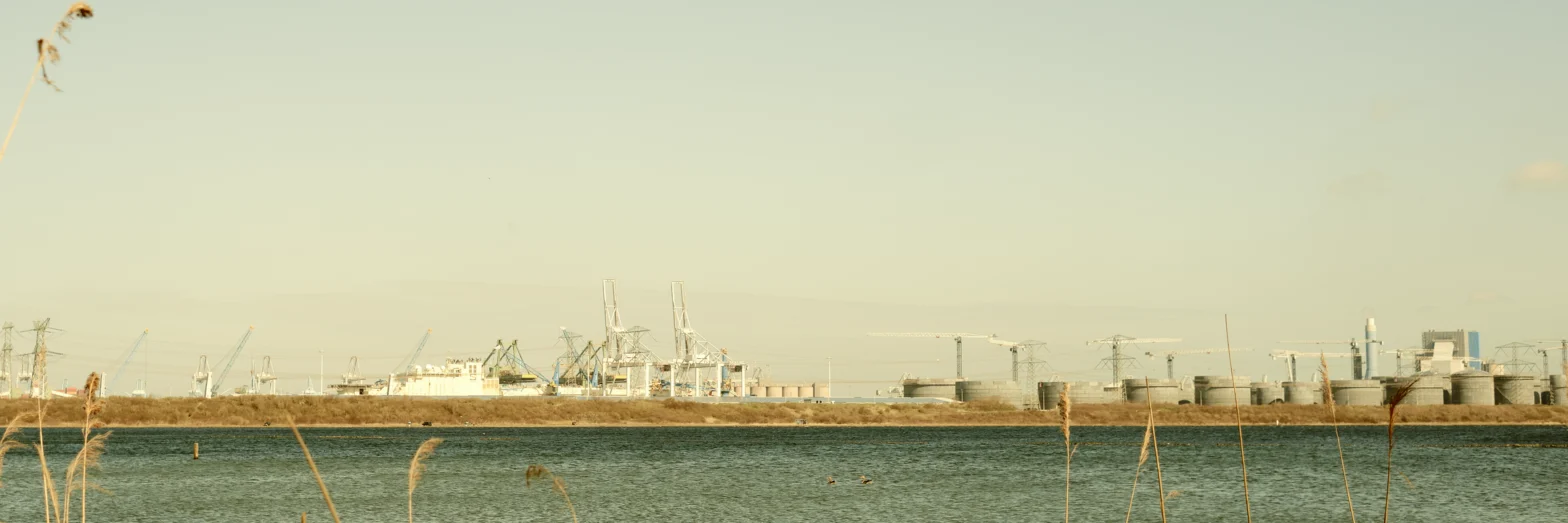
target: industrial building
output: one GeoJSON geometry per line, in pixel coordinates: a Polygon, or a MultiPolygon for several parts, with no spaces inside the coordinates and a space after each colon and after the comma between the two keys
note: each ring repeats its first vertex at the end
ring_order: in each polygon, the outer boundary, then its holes
{"type": "Polygon", "coordinates": [[[1422,334],[1420,350],[1415,356],[1417,372],[1431,372],[1441,374],[1454,374],[1466,368],[1478,370],[1482,369],[1480,333],[1461,329],[1453,331],[1427,331],[1422,334]]]}

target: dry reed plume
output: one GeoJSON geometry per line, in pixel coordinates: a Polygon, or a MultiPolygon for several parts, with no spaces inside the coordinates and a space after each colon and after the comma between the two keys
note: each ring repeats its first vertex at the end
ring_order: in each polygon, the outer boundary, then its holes
{"type": "Polygon", "coordinates": [[[24,419],[24,414],[18,414],[10,420],[5,428],[3,435],[0,435],[0,474],[3,474],[4,457],[10,450],[27,446],[13,437],[20,431],[20,425],[24,419]]]}
{"type": "Polygon", "coordinates": [[[1392,465],[1393,452],[1395,447],[1396,410],[1399,405],[1409,394],[1416,382],[1415,380],[1411,380],[1396,390],[1389,400],[1388,409],[1387,442],[1386,467],[1385,504],[1383,518],[1384,523],[1388,523],[1391,503],[1391,492],[1393,472],[1392,465]]]}
{"type": "Polygon", "coordinates": [[[1337,408],[1334,398],[1325,355],[1320,352],[1320,371],[1322,378],[1322,393],[1323,401],[1329,411],[1332,422],[1342,475],[1342,480],[1344,485],[1351,522],[1356,523],[1356,519],[1347,468],[1344,456],[1344,451],[1337,416],[1337,408]]]}
{"type": "Polygon", "coordinates": [[[1235,414],[1235,422],[1238,434],[1238,443],[1240,450],[1244,503],[1248,523],[1253,522],[1250,504],[1250,485],[1247,467],[1245,445],[1239,398],[1236,388],[1234,367],[1228,323],[1228,313],[1225,317],[1225,331],[1227,351],[1227,358],[1229,369],[1235,414]]]}
{"type": "Polygon", "coordinates": [[[578,517],[564,481],[547,468],[541,465],[534,464],[528,466],[525,472],[525,487],[531,487],[531,483],[535,479],[548,478],[551,482],[553,491],[562,497],[574,523],[578,523],[578,517]]]}
{"type": "MultiPolygon", "coordinates": [[[[33,70],[3,142],[0,142],[0,160],[3,160],[33,86],[41,79],[57,91],[58,87],[48,75],[45,64],[58,64],[60,57],[59,50],[48,36],[36,40],[37,56],[33,70]]],[[[64,42],[70,42],[66,34],[71,28],[73,20],[93,18],[94,14],[92,7],[83,2],[76,2],[69,7],[65,15],[53,27],[51,33],[64,42]]]]}
{"type": "Polygon", "coordinates": [[[1132,510],[1134,505],[1134,501],[1136,496],[1138,483],[1141,476],[1141,472],[1149,457],[1149,448],[1154,428],[1154,411],[1150,409],[1138,460],[1134,478],[1132,482],[1131,492],[1124,522],[1130,523],[1132,510]]]}
{"type": "Polygon", "coordinates": [[[92,435],[92,430],[99,425],[95,416],[102,411],[105,405],[99,394],[101,390],[101,376],[95,372],[90,374],[84,388],[83,399],[83,422],[82,426],[83,446],[76,456],[67,467],[66,476],[66,490],[63,516],[66,521],[70,520],[70,503],[72,493],[79,493],[80,497],[79,509],[81,522],[86,523],[86,493],[91,486],[88,480],[88,468],[99,466],[99,461],[110,433],[92,435]]]}
{"type": "Polygon", "coordinates": [[[1065,460],[1064,503],[1064,523],[1070,523],[1070,501],[1071,467],[1072,456],[1074,452],[1071,442],[1071,412],[1072,404],[1069,396],[1071,384],[1069,383],[1064,385],[1059,397],[1057,409],[1061,419],[1060,429],[1064,438],[1065,460]]]}
{"type": "Polygon", "coordinates": [[[291,430],[302,450],[311,471],[316,481],[331,515],[333,519],[334,523],[341,523],[341,520],[336,510],[335,505],[305,441],[299,431],[297,425],[291,416],[288,420],[291,430]]]}
{"type": "Polygon", "coordinates": [[[413,507],[413,496],[416,488],[423,475],[425,468],[424,461],[432,455],[436,448],[443,440],[439,438],[430,438],[423,442],[417,449],[411,461],[408,473],[408,518],[410,523],[414,522],[413,507]]]}

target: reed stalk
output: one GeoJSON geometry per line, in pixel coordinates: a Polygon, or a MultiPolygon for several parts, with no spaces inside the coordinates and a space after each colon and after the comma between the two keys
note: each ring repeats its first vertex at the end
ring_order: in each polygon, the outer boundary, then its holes
{"type": "Polygon", "coordinates": [[[27,445],[13,437],[20,432],[20,425],[26,415],[18,414],[12,418],[5,428],[3,434],[0,434],[0,473],[3,473],[4,456],[11,450],[17,448],[24,447],[27,445]]]}
{"type": "Polygon", "coordinates": [[[413,495],[418,484],[422,478],[425,468],[424,461],[430,457],[436,448],[443,440],[439,438],[430,438],[421,444],[417,449],[411,461],[408,476],[408,485],[407,498],[409,523],[413,523],[414,519],[413,509],[414,505],[413,495]]]}
{"type": "MultiPolygon", "coordinates": [[[[1165,523],[1167,517],[1166,510],[1166,501],[1163,482],[1163,472],[1159,454],[1159,446],[1157,438],[1157,431],[1153,425],[1154,409],[1151,395],[1146,396],[1146,401],[1149,411],[1149,435],[1152,443],[1156,466],[1157,476],[1157,483],[1161,516],[1161,522],[1165,523]]],[[[1146,389],[1148,385],[1148,379],[1146,376],[1146,389]]]]}
{"type": "Polygon", "coordinates": [[[1061,419],[1060,429],[1064,439],[1065,462],[1064,499],[1064,523],[1070,523],[1070,501],[1071,467],[1073,448],[1071,442],[1071,402],[1069,396],[1071,383],[1064,383],[1062,391],[1059,395],[1058,412],[1061,419]]]}
{"type": "Polygon", "coordinates": [[[1253,521],[1250,505],[1250,485],[1246,460],[1245,444],[1238,392],[1236,390],[1233,352],[1231,348],[1231,340],[1228,323],[1228,313],[1225,317],[1225,330],[1227,353],[1227,358],[1232,386],[1233,404],[1236,426],[1238,433],[1238,443],[1240,450],[1244,503],[1248,523],[1253,521]]]}
{"type": "Polygon", "coordinates": [[[294,436],[301,448],[311,471],[316,481],[331,515],[333,519],[334,523],[342,523],[328,490],[307,445],[303,439],[292,416],[289,416],[287,419],[294,436]]]}
{"type": "Polygon", "coordinates": [[[1356,519],[1347,468],[1344,455],[1344,450],[1337,418],[1337,408],[1334,398],[1325,355],[1320,352],[1320,371],[1322,383],[1322,393],[1323,401],[1329,410],[1331,417],[1331,423],[1333,427],[1342,475],[1342,479],[1350,515],[1351,523],[1356,523],[1356,519]]]}
{"type": "MultiPolygon", "coordinates": [[[[48,76],[45,63],[57,64],[60,59],[58,49],[48,37],[36,40],[37,57],[25,89],[4,139],[0,144],[0,161],[3,159],[18,125],[20,117],[34,85],[41,79],[46,83],[58,90],[58,88],[48,76]]],[[[54,26],[51,32],[65,43],[70,41],[64,34],[70,30],[72,21],[78,19],[91,19],[94,14],[92,7],[84,2],[76,2],[69,7],[65,15],[54,26]]]]}
{"type": "Polygon", "coordinates": [[[552,490],[562,497],[574,523],[578,523],[578,517],[564,481],[547,468],[541,465],[534,464],[528,466],[525,472],[525,487],[531,487],[532,480],[546,478],[550,479],[552,486],[552,490]]]}
{"type": "Polygon", "coordinates": [[[1393,474],[1392,461],[1395,444],[1396,411],[1401,402],[1405,399],[1417,381],[1412,380],[1395,391],[1389,401],[1389,416],[1387,428],[1386,480],[1385,491],[1385,504],[1383,518],[1383,523],[1388,523],[1390,513],[1392,480],[1393,474]]]}
{"type": "Polygon", "coordinates": [[[101,390],[101,375],[95,372],[90,374],[84,387],[83,422],[82,430],[83,444],[81,449],[67,467],[66,480],[66,495],[64,521],[70,521],[70,500],[72,493],[80,493],[79,518],[81,523],[86,523],[86,495],[89,488],[88,469],[97,466],[105,447],[105,441],[111,433],[93,435],[92,430],[98,426],[95,416],[103,410],[104,403],[99,394],[101,390]]]}
{"type": "Polygon", "coordinates": [[[1148,416],[1138,462],[1136,467],[1124,523],[1130,523],[1133,508],[1139,480],[1141,476],[1141,472],[1149,457],[1149,448],[1154,426],[1154,414],[1151,408],[1148,414],[1148,416]]]}

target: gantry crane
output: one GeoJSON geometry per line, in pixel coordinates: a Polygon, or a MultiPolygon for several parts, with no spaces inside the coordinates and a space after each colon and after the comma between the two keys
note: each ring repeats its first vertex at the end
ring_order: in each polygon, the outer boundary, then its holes
{"type": "Polygon", "coordinates": [[[870,333],[869,336],[882,337],[939,338],[950,338],[955,341],[956,349],[956,377],[961,380],[964,379],[962,360],[962,353],[963,339],[968,338],[992,338],[995,336],[982,334],[964,333],[870,333]]]}
{"type": "Polygon", "coordinates": [[[431,335],[433,329],[428,329],[410,355],[399,362],[398,366],[393,369],[394,374],[401,372],[408,372],[411,366],[417,364],[417,359],[422,350],[426,345],[431,335]]]}
{"type": "Polygon", "coordinates": [[[132,360],[136,353],[148,336],[148,330],[144,329],[143,333],[139,336],[127,352],[122,362],[111,379],[108,385],[104,390],[104,395],[108,395],[113,392],[118,381],[125,369],[132,360]]]}
{"type": "Polygon", "coordinates": [[[1033,387],[1036,367],[1045,364],[1035,358],[1035,350],[1047,346],[1046,342],[1034,340],[1028,340],[1021,342],[1013,342],[992,337],[987,338],[990,343],[1008,348],[1011,354],[1012,366],[1012,380],[1016,383],[1025,384],[1019,381],[1020,367],[1019,353],[1022,348],[1026,353],[1026,359],[1023,363],[1028,366],[1027,375],[1029,379],[1028,387],[1033,387]]]}
{"type": "MultiPolygon", "coordinates": [[[[1213,348],[1209,349],[1199,349],[1177,350],[1158,352],[1145,352],[1146,356],[1153,358],[1159,356],[1163,356],[1167,364],[1167,371],[1168,379],[1172,380],[1176,379],[1174,373],[1174,357],[1178,355],[1209,354],[1228,351],[1225,348],[1213,348]]],[[[1250,348],[1233,348],[1228,350],[1234,352],[1243,352],[1250,351],[1250,348]]]]}
{"type": "Polygon", "coordinates": [[[216,394],[222,393],[221,385],[236,361],[254,331],[254,326],[251,326],[227,356],[224,368],[214,379],[211,386],[206,389],[206,393],[209,398],[216,394]]]}
{"type": "Polygon", "coordinates": [[[1271,351],[1271,357],[1275,359],[1288,359],[1288,381],[1294,382],[1298,380],[1297,361],[1299,356],[1316,356],[1324,358],[1334,358],[1353,357],[1356,355],[1348,353],[1334,353],[1320,352],[1316,353],[1299,351],[1279,350],[1271,351]]]}
{"type": "Polygon", "coordinates": [[[1403,360],[1408,356],[1417,356],[1427,350],[1420,347],[1409,347],[1400,349],[1389,349],[1377,351],[1383,354],[1394,354],[1396,358],[1396,376],[1405,376],[1405,369],[1409,368],[1412,375],[1420,372],[1418,360],[1412,358],[1412,365],[1408,368],[1403,360]]]}
{"type": "Polygon", "coordinates": [[[1120,387],[1123,379],[1123,368],[1125,363],[1134,361],[1132,357],[1122,355],[1122,349],[1129,345],[1149,343],[1163,343],[1180,342],[1182,339],[1170,338],[1135,338],[1117,334],[1110,337],[1088,341],[1086,345],[1105,345],[1111,348],[1111,356],[1102,360],[1102,365],[1110,367],[1112,371],[1113,385],[1120,387]]]}
{"type": "MultiPolygon", "coordinates": [[[[1293,344],[1312,344],[1325,345],[1348,344],[1351,350],[1349,353],[1353,359],[1353,379],[1359,380],[1364,379],[1364,363],[1363,348],[1366,346],[1364,340],[1353,338],[1346,340],[1295,340],[1281,341],[1278,343],[1293,344]]],[[[1345,354],[1343,353],[1326,353],[1329,354],[1345,354]]]]}

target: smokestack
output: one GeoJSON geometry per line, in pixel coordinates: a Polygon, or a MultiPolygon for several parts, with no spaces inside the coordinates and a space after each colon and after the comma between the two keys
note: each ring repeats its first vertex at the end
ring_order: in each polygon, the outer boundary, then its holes
{"type": "Polygon", "coordinates": [[[1376,326],[1374,318],[1367,318],[1365,330],[1365,334],[1364,345],[1366,354],[1365,361],[1365,375],[1368,379],[1372,379],[1377,376],[1377,350],[1376,345],[1380,344],[1377,338],[1376,326]]]}

